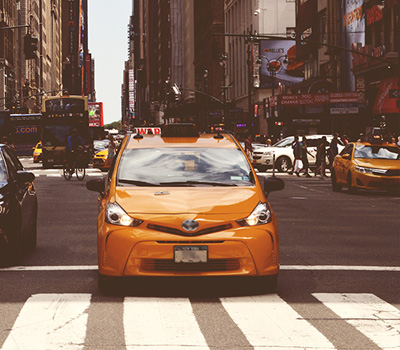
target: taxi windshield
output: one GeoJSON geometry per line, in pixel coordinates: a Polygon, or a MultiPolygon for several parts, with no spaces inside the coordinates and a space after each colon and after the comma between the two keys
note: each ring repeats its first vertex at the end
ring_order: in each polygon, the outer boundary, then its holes
{"type": "Polygon", "coordinates": [[[247,186],[254,184],[254,179],[249,165],[243,153],[237,149],[215,148],[150,148],[146,149],[129,149],[125,150],[121,158],[117,176],[118,185],[153,186],[247,186]]]}
{"type": "Polygon", "coordinates": [[[400,148],[394,146],[382,145],[356,145],[354,153],[354,158],[363,159],[400,159],[400,148]]]}

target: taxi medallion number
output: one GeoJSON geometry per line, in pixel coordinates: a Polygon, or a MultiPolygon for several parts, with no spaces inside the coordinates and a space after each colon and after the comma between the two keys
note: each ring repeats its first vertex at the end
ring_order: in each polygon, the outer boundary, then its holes
{"type": "Polygon", "coordinates": [[[207,246],[174,246],[174,257],[175,263],[207,263],[208,254],[208,250],[207,246]]]}

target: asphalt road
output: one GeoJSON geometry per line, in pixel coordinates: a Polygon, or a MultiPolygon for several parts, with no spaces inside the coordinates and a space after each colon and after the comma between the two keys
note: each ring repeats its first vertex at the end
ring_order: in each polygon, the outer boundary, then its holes
{"type": "Polygon", "coordinates": [[[285,190],[269,194],[269,200],[277,216],[279,224],[281,268],[277,295],[261,295],[250,284],[241,280],[156,279],[135,281],[122,286],[114,296],[103,296],[97,289],[96,215],[97,211],[97,195],[84,187],[87,180],[102,174],[93,168],[81,183],[75,178],[68,182],[62,178],[60,169],[46,170],[24,158],[23,163],[37,175],[35,182],[39,198],[38,243],[37,250],[24,258],[19,268],[0,270],[0,349],[155,349],[159,350],[194,349],[232,350],[237,349],[400,349],[400,253],[400,196],[383,192],[361,191],[353,195],[344,190],[339,193],[331,191],[330,179],[308,178],[277,174],[285,180],[285,190]]]}

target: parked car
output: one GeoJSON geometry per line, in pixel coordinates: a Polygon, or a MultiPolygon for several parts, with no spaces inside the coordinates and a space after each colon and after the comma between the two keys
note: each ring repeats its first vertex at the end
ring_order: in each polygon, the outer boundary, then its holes
{"type": "MultiPolygon", "coordinates": [[[[289,136],[268,147],[258,148],[253,151],[253,166],[262,171],[273,167],[273,155],[275,155],[275,168],[280,172],[288,172],[292,167],[294,160],[292,145],[295,136],[289,136]]],[[[320,143],[323,136],[327,137],[327,151],[334,136],[330,135],[305,135],[307,142],[308,150],[312,155],[308,154],[309,166],[315,166],[315,158],[317,151],[317,147],[320,143]]],[[[339,153],[344,147],[342,141],[338,139],[338,145],[339,153]]]]}
{"type": "Polygon", "coordinates": [[[37,198],[34,184],[33,182],[35,178],[34,174],[25,170],[12,149],[8,145],[0,144],[0,265],[13,265],[19,262],[24,252],[36,249],[37,225],[37,198]]]}
{"type": "Polygon", "coordinates": [[[86,188],[100,193],[97,234],[98,249],[99,289],[107,291],[113,288],[115,279],[132,276],[215,276],[239,276],[260,282],[260,286],[272,291],[276,289],[279,266],[279,245],[277,220],[266,197],[269,192],[280,190],[284,187],[283,181],[275,177],[265,179],[263,190],[259,180],[238,142],[230,134],[197,134],[192,126],[171,124],[164,128],[162,135],[127,135],[124,140],[106,179],[102,178],[90,180],[86,188]]]}
{"type": "Polygon", "coordinates": [[[33,162],[36,163],[40,162],[42,158],[42,144],[40,140],[33,149],[33,162]]]}
{"type": "Polygon", "coordinates": [[[354,192],[358,189],[377,189],[391,191],[400,191],[400,148],[394,144],[381,143],[381,144],[362,142],[355,142],[349,144],[335,157],[331,173],[333,191],[340,191],[343,186],[347,186],[349,192],[354,192]]]}

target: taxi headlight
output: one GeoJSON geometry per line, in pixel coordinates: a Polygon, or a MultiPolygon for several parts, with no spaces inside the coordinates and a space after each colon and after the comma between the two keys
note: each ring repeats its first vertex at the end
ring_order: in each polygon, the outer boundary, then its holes
{"type": "Polygon", "coordinates": [[[115,202],[113,203],[108,204],[106,211],[106,222],[115,225],[128,226],[135,227],[141,224],[143,222],[142,221],[131,217],[118,205],[119,204],[115,202]]]}
{"type": "Polygon", "coordinates": [[[271,210],[267,203],[259,203],[253,211],[248,217],[238,220],[237,221],[238,224],[242,226],[250,226],[261,225],[265,224],[270,223],[272,219],[272,215],[271,210]]]}
{"type": "Polygon", "coordinates": [[[386,174],[387,170],[383,169],[379,169],[369,168],[357,166],[355,167],[356,171],[357,171],[361,173],[370,174],[374,173],[377,174],[386,174]]]}

